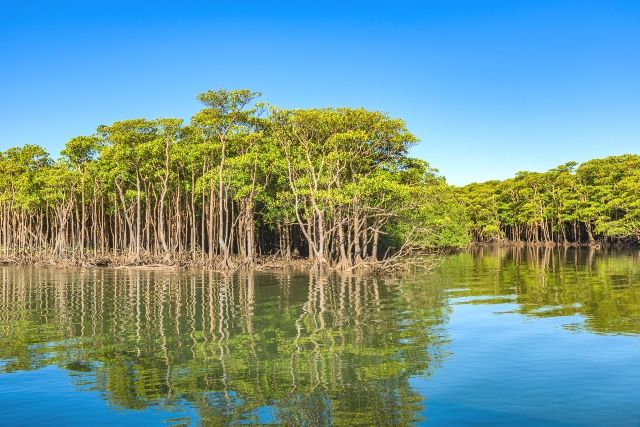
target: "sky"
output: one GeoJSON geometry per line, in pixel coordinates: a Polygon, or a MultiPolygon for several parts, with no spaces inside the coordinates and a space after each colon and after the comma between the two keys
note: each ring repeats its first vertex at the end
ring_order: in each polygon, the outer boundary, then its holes
{"type": "Polygon", "coordinates": [[[129,118],[191,117],[200,107],[194,96],[208,89],[248,88],[262,92],[262,100],[286,108],[329,107],[364,107],[402,118],[421,142],[410,150],[412,155],[426,160],[453,184],[508,178],[520,170],[543,171],[563,163],[626,153],[640,153],[640,0],[532,0],[314,1],[155,1],[151,2],[119,1],[4,1],[0,2],[0,150],[29,143],[43,145],[55,156],[71,137],[93,133],[98,125],[129,118]]]}

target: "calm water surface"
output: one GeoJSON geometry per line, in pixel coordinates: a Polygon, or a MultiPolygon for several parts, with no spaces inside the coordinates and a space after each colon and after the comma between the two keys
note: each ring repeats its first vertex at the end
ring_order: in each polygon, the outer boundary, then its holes
{"type": "Polygon", "coordinates": [[[448,257],[436,272],[393,279],[323,276],[286,272],[225,275],[195,272],[176,273],[101,269],[82,271],[35,268],[0,268],[0,425],[158,425],[162,426],[246,424],[327,425],[549,425],[640,426],[640,253],[591,250],[524,249],[460,253],[448,257]]]}

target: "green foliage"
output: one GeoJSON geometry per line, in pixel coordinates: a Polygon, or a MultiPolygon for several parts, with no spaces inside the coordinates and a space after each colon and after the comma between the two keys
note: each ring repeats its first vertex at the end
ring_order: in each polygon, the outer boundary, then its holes
{"type": "Polygon", "coordinates": [[[480,184],[470,184],[457,190],[467,208],[473,236],[476,241],[489,241],[507,238],[513,241],[551,242],[562,243],[594,243],[600,241],[638,242],[640,235],[640,205],[637,200],[640,189],[640,155],[623,155],[588,161],[580,165],[570,162],[543,173],[520,172],[513,178],[503,181],[491,181],[480,184]]]}
{"type": "Polygon", "coordinates": [[[408,157],[408,149],[418,141],[401,120],[360,108],[336,108],[283,110],[256,102],[260,94],[244,89],[207,91],[197,97],[204,107],[186,124],[174,118],[124,120],[99,126],[95,135],[74,137],[68,142],[55,163],[41,147],[27,145],[0,153],[0,201],[4,208],[0,223],[0,246],[5,253],[56,249],[56,255],[85,255],[85,248],[94,253],[126,252],[137,255],[179,255],[188,247],[193,260],[199,252],[211,260],[218,256],[239,256],[251,265],[257,253],[296,253],[321,262],[348,268],[366,259],[376,261],[380,254],[397,252],[403,247],[465,246],[468,242],[467,219],[457,195],[426,162],[408,157]]]}

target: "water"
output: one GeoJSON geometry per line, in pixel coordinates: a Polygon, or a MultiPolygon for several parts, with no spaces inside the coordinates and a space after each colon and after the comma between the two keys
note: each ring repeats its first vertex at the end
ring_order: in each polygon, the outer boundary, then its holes
{"type": "Polygon", "coordinates": [[[449,256],[435,272],[391,279],[311,275],[291,272],[218,274],[212,273],[97,269],[88,271],[6,267],[0,269],[0,425],[159,425],[163,426],[244,424],[329,425],[640,425],[640,253],[594,250],[524,249],[468,252],[449,256]]]}

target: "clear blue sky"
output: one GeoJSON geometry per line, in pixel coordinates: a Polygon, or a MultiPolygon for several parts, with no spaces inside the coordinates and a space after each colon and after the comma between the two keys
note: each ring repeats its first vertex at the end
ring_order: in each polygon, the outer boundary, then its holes
{"type": "Polygon", "coordinates": [[[384,111],[406,120],[410,128],[422,141],[412,154],[427,160],[454,184],[509,177],[518,170],[544,170],[570,160],[582,161],[607,155],[640,152],[640,0],[421,1],[339,1],[308,2],[187,2],[106,2],[1,2],[0,12],[0,149],[27,143],[41,144],[56,155],[69,137],[92,133],[97,125],[127,118],[173,116],[188,118],[200,107],[193,97],[206,89],[247,87],[262,92],[264,100],[283,107],[358,106],[384,111]]]}

